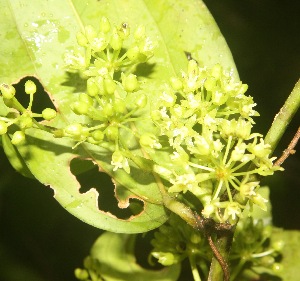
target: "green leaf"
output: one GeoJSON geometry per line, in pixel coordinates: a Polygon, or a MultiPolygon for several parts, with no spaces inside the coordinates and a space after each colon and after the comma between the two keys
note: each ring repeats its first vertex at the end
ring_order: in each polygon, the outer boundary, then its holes
{"type": "MultiPolygon", "coordinates": [[[[148,36],[159,44],[154,56],[149,62],[138,68],[136,74],[144,76],[147,83],[143,90],[149,95],[148,100],[155,99],[160,95],[159,86],[182,69],[186,69],[187,61],[186,54],[189,54],[203,66],[211,66],[219,62],[226,70],[232,70],[233,76],[238,76],[229,50],[226,43],[208,10],[200,0],[183,1],[171,0],[130,0],[126,1],[112,0],[72,0],[33,1],[17,0],[0,0],[1,15],[0,20],[1,39],[0,72],[1,82],[10,83],[18,81],[21,76],[31,75],[37,77],[61,114],[50,125],[60,128],[74,122],[87,123],[86,119],[73,113],[70,105],[85,88],[85,81],[75,74],[67,72],[64,66],[63,56],[66,50],[76,48],[76,33],[88,24],[98,27],[101,16],[106,16],[114,24],[128,22],[132,30],[141,24],[146,25],[148,36]]],[[[85,144],[79,145],[76,149],[72,149],[75,143],[65,139],[55,139],[50,134],[37,129],[26,130],[27,138],[27,145],[18,147],[14,158],[19,160],[19,170],[26,164],[30,171],[39,181],[53,189],[56,200],[73,215],[90,224],[100,228],[116,232],[134,233],[147,231],[157,227],[166,221],[167,217],[160,192],[152,174],[145,172],[141,173],[138,169],[133,167],[130,175],[120,170],[114,172],[111,165],[111,152],[93,145],[85,144]],[[80,185],[70,170],[70,163],[74,158],[91,159],[103,171],[112,177],[116,186],[115,191],[120,207],[128,207],[130,198],[138,199],[143,205],[143,211],[127,219],[120,219],[98,208],[97,199],[99,195],[94,188],[85,193],[80,193],[80,185]]],[[[144,121],[136,124],[138,130],[143,131],[148,127],[144,121]]],[[[135,141],[129,137],[127,141],[133,148],[135,141]]],[[[138,156],[142,156],[141,152],[133,151],[138,156]]],[[[146,107],[148,111],[150,116],[150,108],[146,107]]]]}
{"type": "Polygon", "coordinates": [[[17,147],[19,152],[25,160],[31,172],[38,178],[40,182],[51,187],[54,191],[54,197],[68,211],[80,219],[96,227],[115,232],[134,233],[147,231],[157,227],[166,221],[167,217],[162,203],[161,196],[157,188],[152,174],[142,173],[140,171],[132,169],[132,174],[128,175],[125,171],[119,171],[114,172],[110,164],[111,158],[111,152],[97,146],[89,144],[84,144],[76,149],[72,149],[74,142],[65,138],[61,139],[56,139],[50,134],[40,130],[34,129],[27,130],[26,144],[17,147]],[[111,214],[98,209],[97,201],[99,194],[94,188],[84,193],[80,193],[80,185],[76,178],[70,171],[70,162],[77,157],[84,159],[90,159],[114,179],[115,184],[118,189],[122,186],[122,195],[120,191],[115,195],[119,200],[120,207],[128,207],[130,198],[138,198],[144,205],[144,209],[141,213],[126,220],[119,219],[111,214]]]}
{"type": "Polygon", "coordinates": [[[23,158],[19,153],[16,148],[11,142],[11,141],[10,137],[6,134],[2,136],[2,145],[5,153],[10,163],[13,167],[15,169],[23,175],[29,178],[34,178],[34,177],[28,168],[23,158]]]}
{"type": "Polygon", "coordinates": [[[175,265],[158,270],[153,270],[145,269],[137,263],[134,253],[136,235],[120,234],[105,232],[96,241],[91,250],[91,257],[99,261],[98,271],[105,280],[110,281],[124,280],[133,281],[147,280],[168,281],[177,280],[180,273],[180,264],[175,265]]]}
{"type": "Polygon", "coordinates": [[[298,250],[300,247],[300,231],[284,230],[280,229],[276,229],[272,234],[272,239],[276,240],[280,240],[284,241],[284,247],[282,253],[283,258],[281,263],[283,266],[283,271],[278,274],[283,280],[295,281],[299,280],[300,270],[299,264],[300,258],[300,251],[298,250]]]}

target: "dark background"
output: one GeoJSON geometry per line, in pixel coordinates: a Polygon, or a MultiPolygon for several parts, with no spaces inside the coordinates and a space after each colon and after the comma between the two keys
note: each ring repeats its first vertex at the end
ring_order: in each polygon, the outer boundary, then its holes
{"type": "MultiPolygon", "coordinates": [[[[51,190],[42,186],[36,182],[21,176],[11,168],[4,155],[1,151],[0,172],[0,280],[7,281],[68,281],[75,280],[73,273],[74,268],[82,265],[83,258],[88,254],[90,247],[101,231],[83,223],[68,213],[52,198],[53,194],[51,190]]],[[[253,96],[257,104],[256,110],[262,115],[257,120],[256,131],[266,133],[274,117],[295,85],[300,76],[300,38],[299,34],[300,26],[300,1],[252,0],[206,0],[205,2],[216,20],[231,50],[240,74],[241,80],[249,85],[249,94],[253,96]]],[[[300,158],[298,153],[287,160],[283,165],[286,170],[263,182],[271,187],[271,198],[273,207],[274,225],[290,229],[300,229],[300,181],[299,176],[300,158]]],[[[284,150],[299,126],[299,113],[298,113],[281,142],[275,154],[279,155],[284,150]]]]}

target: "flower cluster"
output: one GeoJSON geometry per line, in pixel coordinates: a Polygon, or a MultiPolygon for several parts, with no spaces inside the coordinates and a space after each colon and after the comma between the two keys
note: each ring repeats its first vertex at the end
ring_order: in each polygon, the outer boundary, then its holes
{"type": "Polygon", "coordinates": [[[165,266],[169,266],[173,264],[179,263],[186,258],[192,258],[198,260],[204,257],[207,262],[212,254],[204,236],[198,231],[194,229],[187,224],[182,224],[179,217],[175,215],[171,215],[167,224],[162,225],[154,234],[154,238],[151,242],[153,249],[151,252],[151,256],[152,256],[158,260],[158,262],[165,266]]]}
{"type": "Polygon", "coordinates": [[[8,134],[8,128],[11,127],[14,132],[13,132],[11,140],[12,144],[16,145],[20,145],[24,143],[25,139],[25,131],[29,128],[34,127],[46,128],[38,122],[33,118],[42,118],[45,120],[51,120],[55,118],[57,113],[54,109],[48,108],[44,109],[41,114],[35,113],[32,112],[32,105],[35,94],[37,90],[35,83],[28,79],[25,83],[25,93],[29,95],[30,98],[28,107],[24,108],[18,101],[15,97],[16,92],[15,88],[11,85],[5,84],[1,84],[0,88],[2,96],[4,102],[7,107],[7,112],[6,116],[0,116],[0,135],[8,134]]]}
{"type": "Polygon", "coordinates": [[[69,69],[80,70],[84,76],[97,78],[102,77],[107,77],[112,79],[115,72],[120,71],[124,72],[140,63],[146,62],[148,60],[153,56],[155,45],[150,38],[145,35],[145,26],[139,26],[134,32],[133,43],[130,39],[130,28],[128,24],[124,23],[119,27],[112,27],[109,21],[106,17],[101,17],[99,28],[98,32],[93,26],[86,26],[84,32],[79,32],[77,35],[77,41],[79,45],[85,49],[84,53],[73,50],[65,54],[65,61],[69,69]]]}
{"type": "Polygon", "coordinates": [[[272,230],[272,225],[266,225],[266,227],[261,219],[256,222],[255,223],[251,217],[239,222],[236,229],[232,248],[230,255],[230,260],[233,268],[232,277],[237,277],[241,271],[247,268],[255,269],[255,267],[260,268],[264,268],[274,274],[275,274],[282,270],[282,266],[279,262],[281,253],[285,243],[281,240],[275,240],[271,238],[272,230]]]}
{"type": "Polygon", "coordinates": [[[72,123],[62,130],[57,130],[54,135],[58,137],[65,136],[73,138],[77,143],[75,146],[85,141],[97,145],[104,145],[112,147],[113,152],[111,163],[115,170],[122,168],[128,173],[131,171],[127,159],[129,151],[127,146],[119,138],[124,132],[138,138],[140,137],[138,132],[133,132],[131,123],[139,119],[139,113],[148,103],[147,97],[140,88],[140,83],[137,76],[132,73],[136,65],[147,61],[153,56],[154,44],[145,34],[145,26],[139,26],[134,32],[132,39],[130,35],[130,28],[128,24],[124,23],[119,27],[112,27],[107,18],[103,17],[100,22],[99,31],[97,31],[91,26],[86,26],[84,32],[77,33],[77,41],[80,46],[84,48],[84,54],[72,51],[66,54],[65,60],[69,69],[81,72],[83,77],[87,79],[85,93],[80,93],[77,100],[70,105],[75,114],[88,117],[88,124],[72,123]]]}
{"type": "MultiPolygon", "coordinates": [[[[250,217],[239,221],[235,233],[231,251],[229,256],[231,271],[231,280],[241,280],[245,270],[258,268],[272,274],[276,274],[283,268],[280,263],[281,252],[284,245],[282,240],[275,240],[271,238],[272,230],[271,224],[264,226],[262,219],[255,222],[250,217]]],[[[189,225],[180,223],[180,219],[174,215],[171,215],[168,223],[160,227],[154,234],[154,238],[151,242],[153,249],[150,254],[159,261],[162,265],[167,266],[181,262],[186,258],[194,260],[201,270],[204,276],[208,275],[208,271],[211,254],[209,245],[206,239],[202,233],[190,227],[189,225]]]]}
{"type": "Polygon", "coordinates": [[[153,54],[154,45],[145,34],[145,27],[139,27],[135,30],[133,40],[129,40],[130,30],[128,24],[123,24],[119,27],[112,27],[106,18],[102,18],[98,32],[90,26],[85,27],[85,32],[80,32],[77,37],[78,44],[86,49],[84,55],[69,53],[66,57],[66,61],[71,69],[78,70],[87,78],[87,92],[80,94],[78,99],[70,106],[75,114],[87,116],[91,121],[87,124],[71,124],[62,131],[58,131],[55,135],[72,137],[78,144],[85,141],[98,145],[111,144],[113,153],[111,163],[115,170],[123,169],[130,174],[130,149],[120,140],[124,132],[129,133],[137,139],[141,147],[154,162],[154,171],[168,182],[167,186],[168,192],[176,194],[190,192],[199,198],[203,206],[202,216],[212,218],[218,222],[228,222],[235,224],[241,215],[246,203],[259,205],[262,209],[266,209],[266,200],[257,193],[259,182],[255,177],[271,175],[277,168],[273,167],[273,158],[269,157],[271,151],[269,145],[264,143],[262,135],[250,132],[254,123],[253,117],[258,115],[252,97],[245,95],[247,85],[235,81],[230,73],[226,73],[220,65],[216,65],[210,69],[199,67],[196,61],[189,60],[187,72],[182,72],[180,77],[172,77],[169,84],[164,85],[159,99],[151,102],[151,119],[158,133],[146,130],[142,133],[132,129],[132,122],[150,116],[142,116],[138,114],[148,103],[147,94],[142,91],[138,79],[132,72],[132,67],[151,58],[153,54]],[[133,95],[135,100],[134,105],[127,101],[132,100],[133,95]],[[159,152],[164,151],[164,158],[159,152]],[[120,71],[120,75],[114,74],[120,71]]]}
{"type": "Polygon", "coordinates": [[[184,193],[188,191],[198,197],[204,207],[202,214],[207,218],[212,218],[219,222],[229,221],[234,224],[240,216],[247,201],[259,205],[262,209],[266,208],[266,200],[257,193],[259,182],[254,179],[253,175],[267,176],[272,174],[277,168],[273,168],[273,158],[269,157],[271,151],[269,145],[264,143],[262,135],[251,132],[253,121],[252,117],[259,114],[253,109],[255,105],[252,98],[245,95],[247,85],[234,81],[233,77],[224,71],[219,64],[210,69],[199,67],[195,61],[191,60],[188,64],[188,73],[182,72],[181,77],[175,77],[171,79],[170,86],[166,86],[158,103],[153,106],[152,120],[160,130],[160,140],[167,138],[172,153],[168,162],[158,161],[154,171],[170,183],[168,191],[172,193],[184,193]]]}

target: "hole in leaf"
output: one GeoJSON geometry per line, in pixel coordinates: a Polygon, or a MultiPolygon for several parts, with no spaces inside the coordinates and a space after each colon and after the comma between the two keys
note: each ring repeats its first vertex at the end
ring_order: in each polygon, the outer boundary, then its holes
{"type": "Polygon", "coordinates": [[[135,199],[130,199],[130,205],[126,208],[122,209],[118,207],[118,201],[115,196],[115,187],[110,176],[104,172],[100,172],[98,166],[89,160],[84,160],[77,158],[72,160],[70,165],[71,171],[76,177],[81,186],[80,193],[85,193],[91,189],[91,188],[95,188],[99,194],[98,199],[98,206],[99,210],[110,213],[121,219],[127,219],[134,215],[138,215],[143,209],[143,204],[141,200],[135,199]]]}
{"type": "Polygon", "coordinates": [[[36,113],[41,113],[46,107],[55,109],[54,108],[53,104],[48,94],[45,90],[43,86],[37,78],[32,76],[27,76],[23,78],[22,78],[19,82],[13,85],[15,87],[16,91],[16,97],[18,100],[23,106],[23,107],[27,108],[29,103],[29,95],[25,93],[25,85],[26,81],[30,80],[34,82],[37,88],[37,90],[35,94],[34,93],[34,98],[32,106],[32,111],[36,113]]]}

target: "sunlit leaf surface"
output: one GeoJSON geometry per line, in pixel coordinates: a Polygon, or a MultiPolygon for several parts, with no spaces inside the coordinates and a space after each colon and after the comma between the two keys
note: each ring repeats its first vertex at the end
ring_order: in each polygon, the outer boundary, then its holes
{"type": "MultiPolygon", "coordinates": [[[[126,1],[112,0],[76,0],[72,1],[62,0],[40,1],[0,0],[0,37],[1,42],[0,63],[0,82],[15,83],[23,76],[35,76],[41,82],[60,114],[51,125],[61,128],[74,121],[86,122],[83,118],[75,115],[70,108],[70,103],[76,99],[76,94],[85,90],[85,81],[67,71],[64,65],[63,55],[65,51],[76,47],[76,33],[83,29],[84,25],[91,24],[97,28],[101,16],[106,16],[113,23],[118,25],[126,21],[133,29],[141,24],[146,25],[148,35],[159,44],[154,56],[147,65],[138,69],[137,74],[143,76],[149,82],[144,89],[152,100],[160,94],[156,86],[186,68],[187,56],[196,59],[201,66],[210,66],[220,62],[226,70],[231,70],[234,77],[237,73],[230,52],[212,17],[202,2],[198,0],[187,1],[169,0],[130,0],[126,1]]],[[[17,151],[9,156],[17,169],[26,174],[32,173],[39,181],[53,189],[56,200],[67,210],[80,219],[96,227],[116,232],[132,233],[143,232],[157,227],[166,221],[167,217],[158,188],[152,174],[142,173],[133,167],[130,176],[123,171],[113,171],[110,163],[112,154],[107,150],[88,144],[83,144],[73,149],[75,143],[66,139],[55,139],[51,134],[35,129],[25,131],[28,136],[26,146],[18,147],[17,151]],[[120,208],[128,208],[134,198],[139,202],[139,211],[132,211],[132,215],[124,218],[119,218],[98,206],[98,198],[102,193],[91,188],[83,193],[76,177],[69,167],[74,158],[88,159],[98,166],[100,170],[112,177],[115,185],[115,194],[120,208]],[[30,169],[26,171],[25,165],[30,169]]],[[[137,124],[138,129],[143,130],[144,124],[137,124]]],[[[6,140],[6,151],[10,147],[8,138],[6,140]]],[[[44,97],[37,95],[36,100],[44,97]]]]}

